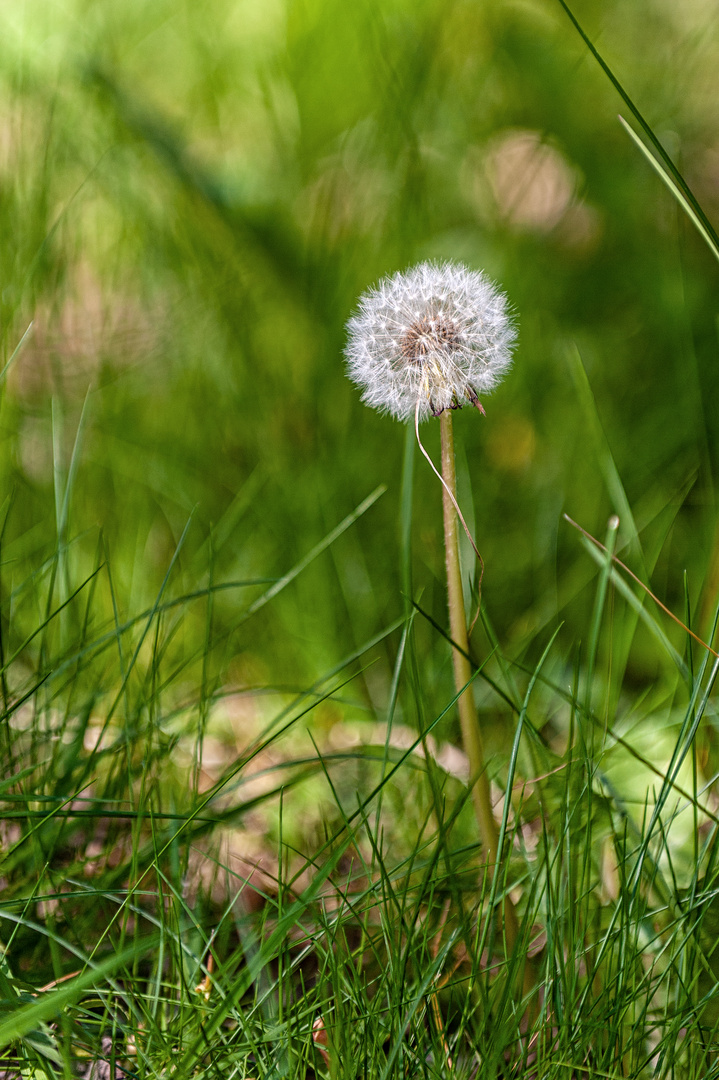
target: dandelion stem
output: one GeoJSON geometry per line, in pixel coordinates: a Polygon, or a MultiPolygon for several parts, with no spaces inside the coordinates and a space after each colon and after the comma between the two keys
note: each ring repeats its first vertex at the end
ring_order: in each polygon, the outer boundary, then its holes
{"type": "MultiPolygon", "coordinates": [[[[441,434],[441,460],[443,487],[444,534],[451,638],[457,646],[453,651],[453,668],[457,692],[467,687],[458,699],[458,706],[464,750],[469,760],[473,802],[482,845],[488,869],[492,872],[497,864],[499,853],[499,830],[492,810],[489,780],[487,775],[482,736],[470,681],[472,677],[471,665],[467,657],[469,646],[460,566],[456,506],[456,479],[452,419],[452,413],[448,409],[440,416],[441,434]]],[[[504,923],[507,945],[511,952],[518,935],[518,921],[511,900],[507,897],[504,903],[504,923]]]]}
{"type": "MultiPolygon", "coordinates": [[[[468,656],[469,648],[459,554],[457,519],[455,508],[456,476],[451,412],[445,411],[441,416],[441,460],[444,485],[443,496],[445,550],[451,637],[458,647],[453,650],[453,664],[456,688],[458,692],[471,681],[472,672],[468,656]]],[[[470,775],[475,778],[472,794],[486,858],[492,867],[496,863],[498,848],[498,830],[491,806],[489,782],[486,772],[482,738],[471,688],[468,688],[459,699],[458,704],[464,747],[470,762],[470,775]]]]}
{"type": "Polygon", "coordinates": [[[420,404],[419,399],[415,409],[415,433],[418,446],[435,474],[442,484],[446,496],[450,499],[455,511],[478,561],[480,573],[477,589],[478,599],[477,613],[471,627],[473,627],[480,610],[481,602],[481,588],[484,572],[484,562],[472,535],[467,525],[456,498],[456,493],[449,488],[440,472],[436,468],[431,457],[422,443],[419,432],[419,408],[420,404]]]}

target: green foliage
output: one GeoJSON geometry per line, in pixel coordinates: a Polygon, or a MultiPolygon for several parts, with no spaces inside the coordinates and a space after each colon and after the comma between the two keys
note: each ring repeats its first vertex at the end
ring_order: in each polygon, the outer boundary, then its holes
{"type": "MultiPolygon", "coordinates": [[[[716,253],[716,24],[701,4],[576,4],[382,0],[209,0],[204,4],[32,0],[0,11],[0,704],[4,768],[0,781],[0,1051],[7,1080],[122,1076],[353,1077],[717,1077],[717,714],[714,691],[719,661],[650,600],[638,577],[701,639],[713,640],[719,577],[716,253]],[[482,868],[457,735],[446,619],[439,486],[401,427],[361,406],[342,369],[343,327],[358,294],[383,274],[425,258],[455,258],[488,270],[517,309],[521,337],[513,371],[479,415],[457,415],[459,496],[487,564],[471,656],[506,857],[493,874],[482,868]],[[518,949],[508,956],[496,912],[510,889],[522,923],[518,949]],[[604,552],[565,523],[563,510],[594,535],[607,535],[604,552]],[[615,119],[620,101],[631,137],[615,119]]],[[[430,422],[422,435],[435,457],[439,436],[430,422]]],[[[467,600],[477,606],[467,546],[467,600]]]]}

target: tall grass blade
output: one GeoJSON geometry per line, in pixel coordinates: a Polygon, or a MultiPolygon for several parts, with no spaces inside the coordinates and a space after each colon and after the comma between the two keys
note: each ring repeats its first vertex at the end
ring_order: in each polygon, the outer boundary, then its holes
{"type": "MultiPolygon", "coordinates": [[[[630,96],[585,32],[565,0],[558,1],[589,50],[623,100],[649,141],[657,155],[653,162],[658,171],[660,163],[663,172],[672,183],[672,190],[676,189],[677,195],[681,195],[681,203],[690,215],[717,258],[719,258],[719,236],[704,212],[683,176],[675,165],[650,126],[630,96]]],[[[624,124],[646,155],[653,159],[628,126],[624,124]]]]}

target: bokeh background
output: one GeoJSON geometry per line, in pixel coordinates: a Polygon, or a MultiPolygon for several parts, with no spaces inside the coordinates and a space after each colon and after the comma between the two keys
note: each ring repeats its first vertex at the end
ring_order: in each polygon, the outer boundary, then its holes
{"type": "MultiPolygon", "coordinates": [[[[368,512],[251,623],[227,637],[215,660],[229,682],[309,682],[406,611],[407,575],[402,573],[400,499],[407,431],[364,407],[343,368],[344,325],[360,293],[380,277],[422,259],[455,259],[486,270],[508,293],[520,326],[515,365],[486,405],[487,419],[467,409],[456,417],[461,497],[486,562],[483,600],[503,647],[520,658],[541,649],[560,620],[560,645],[568,652],[585,632],[596,570],[562,513],[602,536],[610,513],[619,512],[623,556],[681,616],[684,611],[684,572],[695,617],[706,630],[716,581],[716,481],[719,464],[719,387],[716,261],[618,122],[621,100],[556,1],[482,3],[477,0],[125,0],[30,0],[0,9],[0,329],[3,367],[0,466],[5,503],[2,551],[17,643],[38,624],[37,600],[15,585],[46,565],[61,535],[75,583],[109,557],[121,618],[153,603],[189,520],[172,585],[177,593],[217,582],[281,576],[381,483],[388,490],[368,512]]],[[[574,13],[685,174],[710,218],[719,216],[719,24],[710,1],[575,2],[574,13]]],[[[413,464],[412,593],[438,622],[445,624],[439,485],[418,453],[413,464]]],[[[362,693],[376,704],[386,700],[396,639],[389,638],[365,673],[362,693]]],[[[638,683],[652,681],[656,658],[638,640],[627,675],[638,683]]],[[[206,611],[189,603],[176,639],[202,637],[206,611]]],[[[230,589],[215,598],[214,620],[233,626],[238,594],[230,589]]],[[[427,449],[438,456],[438,424],[422,427],[427,449]]],[[[112,617],[112,595],[104,578],[96,593],[112,617]]],[[[449,687],[448,657],[442,651],[441,677],[449,687]]]]}

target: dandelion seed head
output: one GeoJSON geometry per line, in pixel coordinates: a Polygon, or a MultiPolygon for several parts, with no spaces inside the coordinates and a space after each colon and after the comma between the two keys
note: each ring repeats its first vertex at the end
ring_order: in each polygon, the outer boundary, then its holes
{"type": "Polygon", "coordinates": [[[479,407],[478,395],[492,390],[510,365],[516,330],[508,308],[507,297],[480,271],[471,270],[460,264],[423,262],[407,271],[385,278],[360,298],[358,309],[347,323],[348,339],[345,351],[349,377],[363,390],[362,401],[401,420],[440,414],[444,409],[459,408],[467,401],[479,407]]]}

